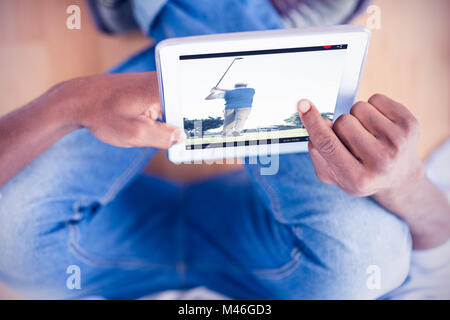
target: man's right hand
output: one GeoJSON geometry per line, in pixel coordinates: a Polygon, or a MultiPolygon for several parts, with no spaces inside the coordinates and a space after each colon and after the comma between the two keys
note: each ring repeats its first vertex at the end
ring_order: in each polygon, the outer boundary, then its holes
{"type": "Polygon", "coordinates": [[[301,100],[298,105],[299,115],[310,136],[309,150],[318,178],[323,182],[337,185],[349,194],[356,196],[370,196],[381,205],[407,222],[413,235],[414,247],[420,249],[430,248],[446,241],[450,235],[450,207],[446,199],[426,177],[420,160],[416,152],[418,137],[418,122],[407,108],[385,96],[378,94],[373,96],[366,102],[358,102],[352,108],[350,114],[344,114],[333,123],[322,118],[319,112],[309,100],[301,100]]]}

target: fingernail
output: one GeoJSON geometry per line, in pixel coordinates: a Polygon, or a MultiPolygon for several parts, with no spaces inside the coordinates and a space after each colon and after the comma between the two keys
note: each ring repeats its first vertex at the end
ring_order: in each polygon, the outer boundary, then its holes
{"type": "Polygon", "coordinates": [[[150,113],[149,117],[153,120],[157,120],[159,115],[158,111],[154,110],[150,110],[150,112],[148,113],[150,113]]]}
{"type": "Polygon", "coordinates": [[[172,144],[176,144],[181,142],[183,141],[185,136],[182,130],[181,129],[177,129],[172,133],[171,140],[172,144]]]}
{"type": "Polygon", "coordinates": [[[304,113],[308,112],[309,111],[311,107],[311,102],[310,104],[309,100],[303,99],[301,100],[300,100],[298,104],[298,108],[299,112],[304,113]]]}

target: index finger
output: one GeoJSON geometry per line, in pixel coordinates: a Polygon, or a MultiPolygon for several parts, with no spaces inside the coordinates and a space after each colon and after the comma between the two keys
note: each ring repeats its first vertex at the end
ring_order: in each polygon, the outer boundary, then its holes
{"type": "Polygon", "coordinates": [[[316,107],[308,100],[300,100],[298,104],[298,109],[301,120],[309,134],[310,140],[314,147],[318,150],[321,155],[336,172],[347,176],[350,174],[356,174],[356,169],[360,168],[361,164],[349,151],[336,135],[325,119],[324,120],[316,107]]]}
{"type": "Polygon", "coordinates": [[[384,95],[380,94],[375,94],[369,98],[368,102],[387,118],[402,127],[409,127],[417,121],[414,116],[406,107],[399,103],[384,95]]]}

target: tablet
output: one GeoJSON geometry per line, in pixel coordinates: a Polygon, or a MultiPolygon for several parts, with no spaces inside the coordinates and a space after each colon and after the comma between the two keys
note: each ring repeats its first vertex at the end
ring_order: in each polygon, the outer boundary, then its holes
{"type": "Polygon", "coordinates": [[[311,100],[325,118],[332,120],[349,111],[354,101],[369,42],[370,32],[362,26],[347,25],[322,28],[294,29],[235,33],[169,39],[159,43],[156,48],[156,61],[164,121],[184,129],[186,140],[168,149],[168,158],[176,163],[229,158],[238,158],[307,151],[308,134],[297,113],[297,102],[304,97],[311,100]]]}

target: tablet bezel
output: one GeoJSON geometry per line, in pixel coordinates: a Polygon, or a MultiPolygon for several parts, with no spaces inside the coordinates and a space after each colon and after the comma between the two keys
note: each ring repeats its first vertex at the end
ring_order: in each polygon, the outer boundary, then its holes
{"type": "MultiPolygon", "coordinates": [[[[370,38],[370,31],[363,26],[351,25],[330,27],[316,28],[275,30],[221,34],[180,38],[174,38],[162,41],[156,46],[156,63],[161,101],[163,113],[163,120],[172,125],[183,128],[183,119],[182,106],[178,92],[181,85],[178,78],[180,63],[179,56],[185,55],[247,51],[271,49],[347,44],[346,54],[341,81],[336,102],[334,120],[344,113],[348,113],[354,101],[358,88],[370,38]]],[[[169,160],[176,163],[188,163],[206,160],[260,156],[277,153],[281,154],[307,151],[307,142],[293,142],[280,144],[264,145],[236,146],[228,146],[224,148],[211,148],[187,150],[184,143],[173,145],[168,151],[169,160]]]]}

